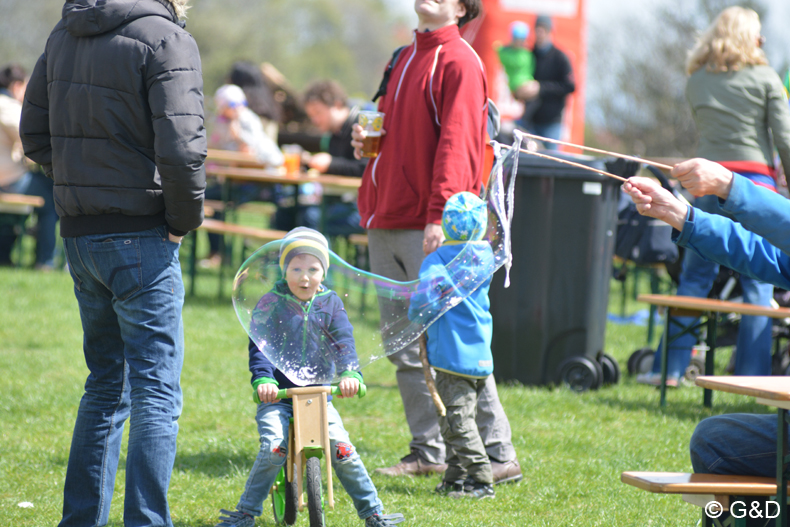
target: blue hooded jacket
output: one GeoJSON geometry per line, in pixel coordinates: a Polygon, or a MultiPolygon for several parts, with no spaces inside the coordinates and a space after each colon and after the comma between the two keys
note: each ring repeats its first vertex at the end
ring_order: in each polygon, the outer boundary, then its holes
{"type": "MultiPolygon", "coordinates": [[[[327,378],[350,371],[357,372],[354,376],[361,380],[353,336],[353,330],[342,302],[335,292],[322,287],[310,301],[302,302],[291,293],[286,282],[280,279],[271,291],[262,297],[252,312],[251,333],[259,340],[263,340],[285,360],[289,362],[289,369],[307,368],[320,377],[327,378]]],[[[269,358],[262,352],[251,338],[248,345],[249,355],[249,365],[254,389],[262,379],[275,380],[280,389],[298,386],[275,366],[269,358]]]]}
{"type": "Polygon", "coordinates": [[[446,307],[457,303],[426,329],[428,360],[431,366],[440,371],[472,378],[485,378],[493,372],[493,360],[491,351],[492,321],[488,292],[495,263],[490,244],[484,241],[456,242],[448,241],[424,259],[419,274],[421,282],[418,292],[412,295],[409,313],[410,320],[425,323],[446,307]],[[462,256],[456,262],[448,266],[458,255],[462,256]],[[464,300],[459,300],[472,291],[464,300]]]}

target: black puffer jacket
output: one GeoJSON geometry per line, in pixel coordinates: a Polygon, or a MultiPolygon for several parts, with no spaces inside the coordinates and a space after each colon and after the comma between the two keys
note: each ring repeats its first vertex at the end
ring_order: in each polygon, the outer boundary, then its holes
{"type": "Polygon", "coordinates": [[[51,33],[44,52],[35,67],[26,92],[20,130],[26,156],[43,166],[46,173],[55,180],[55,203],[61,219],[61,235],[65,237],[144,230],[167,223],[169,231],[180,236],[202,224],[206,149],[200,57],[195,41],[178,21],[168,0],[70,0],[64,5],[62,19],[51,33]]]}

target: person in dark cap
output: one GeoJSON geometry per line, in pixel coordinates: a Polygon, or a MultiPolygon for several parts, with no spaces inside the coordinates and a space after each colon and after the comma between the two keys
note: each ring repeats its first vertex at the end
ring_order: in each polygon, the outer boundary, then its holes
{"type": "MultiPolygon", "coordinates": [[[[548,16],[542,15],[537,17],[534,28],[535,40],[533,51],[535,62],[534,81],[521,86],[515,96],[526,104],[527,108],[518,125],[533,134],[553,139],[560,139],[562,130],[562,115],[567,95],[575,91],[575,82],[573,72],[567,55],[553,45],[551,34],[553,29],[553,20],[548,16]]],[[[557,150],[557,144],[547,143],[545,148],[557,150]]]]}

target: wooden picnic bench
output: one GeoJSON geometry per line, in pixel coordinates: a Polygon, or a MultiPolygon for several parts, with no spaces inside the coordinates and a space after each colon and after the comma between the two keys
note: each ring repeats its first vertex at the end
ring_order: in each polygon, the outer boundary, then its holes
{"type": "MultiPolygon", "coordinates": [[[[34,209],[43,207],[45,203],[43,198],[39,196],[32,196],[12,193],[0,192],[0,214],[9,215],[7,220],[3,220],[3,224],[12,228],[16,233],[21,235],[25,233],[25,223],[29,215],[33,213],[34,209]]],[[[22,258],[22,246],[20,242],[21,236],[19,236],[15,242],[16,249],[12,249],[18,253],[17,262],[21,262],[22,258]]]]}
{"type": "MultiPolygon", "coordinates": [[[[716,342],[717,318],[720,313],[735,313],[743,315],[765,316],[780,319],[790,317],[790,308],[776,308],[712,299],[683,296],[650,294],[638,296],[636,300],[667,308],[663,342],[665,351],[669,349],[669,344],[677,338],[687,333],[693,332],[707,324],[707,343],[708,349],[705,362],[705,375],[712,375],[713,371],[716,342]],[[676,317],[691,317],[698,321],[688,326],[683,326],[676,317]],[[673,323],[680,327],[680,331],[670,339],[669,328],[673,323]]],[[[662,356],[660,394],[660,406],[666,406],[666,386],[668,354],[664,352],[662,356]]],[[[707,407],[712,407],[712,393],[710,389],[706,388],[703,393],[703,404],[707,407]]]]}
{"type": "Polygon", "coordinates": [[[723,524],[716,519],[707,516],[705,506],[714,501],[721,503],[721,510],[727,511],[735,501],[742,501],[749,510],[752,497],[775,497],[778,491],[775,478],[747,476],[666,472],[623,472],[620,477],[622,482],[652,493],[667,494],[680,494],[684,501],[703,508],[701,526],[706,527],[729,525],[735,527],[746,526],[745,518],[730,518],[730,523],[723,524]]]}

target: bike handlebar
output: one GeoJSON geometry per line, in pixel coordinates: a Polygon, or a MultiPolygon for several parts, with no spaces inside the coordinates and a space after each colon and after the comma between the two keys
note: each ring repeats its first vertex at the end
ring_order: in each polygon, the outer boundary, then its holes
{"type": "MultiPolygon", "coordinates": [[[[277,399],[284,399],[290,397],[288,393],[293,388],[284,388],[277,391],[277,399]]],[[[360,382],[357,395],[360,399],[366,395],[366,385],[360,382]]],[[[342,394],[338,386],[332,386],[329,392],[332,395],[338,396],[342,394]]],[[[316,388],[329,388],[331,387],[313,387],[316,388]]],[[[317,390],[319,393],[324,390],[317,390]]]]}

